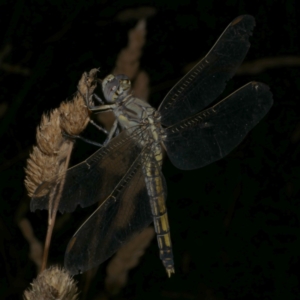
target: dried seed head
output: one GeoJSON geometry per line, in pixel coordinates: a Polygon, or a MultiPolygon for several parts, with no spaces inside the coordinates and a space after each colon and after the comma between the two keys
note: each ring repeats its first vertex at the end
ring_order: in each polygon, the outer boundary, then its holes
{"type": "Polygon", "coordinates": [[[94,68],[89,71],[89,73],[84,72],[80,80],[79,81],[77,88],[78,92],[83,96],[81,97],[85,97],[86,95],[91,96],[97,86],[97,75],[98,69],[94,68]]]}
{"type": "Polygon", "coordinates": [[[24,300],[52,300],[56,299],[65,300],[74,300],[78,299],[78,290],[76,286],[76,283],[73,279],[65,270],[55,266],[56,267],[51,267],[40,274],[38,276],[33,282],[30,289],[26,290],[24,293],[24,300]]]}
{"type": "Polygon", "coordinates": [[[38,128],[37,127],[37,132],[36,136],[37,144],[42,152],[48,155],[54,155],[59,152],[61,146],[64,140],[64,139],[61,133],[60,122],[60,115],[59,111],[55,108],[48,116],[45,114],[42,115],[41,122],[38,128]]]}
{"type": "Polygon", "coordinates": [[[38,147],[34,146],[30,157],[27,161],[27,166],[25,169],[26,174],[25,183],[29,196],[32,197],[35,190],[41,183],[45,181],[49,181],[54,175],[58,173],[59,167],[58,161],[56,156],[49,156],[43,153],[38,147]]]}
{"type": "MultiPolygon", "coordinates": [[[[71,135],[77,135],[85,129],[89,121],[89,112],[85,104],[85,96],[92,94],[97,85],[97,69],[93,69],[88,73],[84,73],[81,78],[78,84],[78,90],[74,95],[73,101],[67,102],[63,102],[59,108],[54,110],[47,115],[42,115],[41,123],[37,130],[36,138],[37,140],[37,146],[33,148],[33,151],[27,161],[27,166],[25,169],[26,174],[25,183],[29,196],[32,197],[38,186],[44,182],[48,181],[67,169],[67,162],[73,146],[73,142],[65,138],[62,134],[63,131],[71,135]]],[[[40,193],[46,193],[49,191],[40,189],[40,193]]],[[[44,195],[39,194],[40,197],[44,195]]]]}
{"type": "Polygon", "coordinates": [[[65,102],[62,103],[59,108],[60,116],[60,123],[61,129],[65,132],[70,135],[77,135],[84,130],[87,125],[89,121],[89,114],[88,110],[85,105],[83,99],[80,97],[76,96],[76,97],[73,101],[65,102]]]}
{"type": "MultiPolygon", "coordinates": [[[[70,135],[77,135],[84,130],[88,123],[90,119],[89,118],[90,112],[86,106],[86,102],[85,98],[89,98],[93,93],[97,85],[97,75],[98,69],[93,69],[88,73],[83,73],[83,74],[78,84],[78,90],[74,97],[73,101],[63,102],[59,108],[60,114],[60,119],[61,129],[70,135]]],[[[86,100],[90,102],[90,99],[86,100]]]]}

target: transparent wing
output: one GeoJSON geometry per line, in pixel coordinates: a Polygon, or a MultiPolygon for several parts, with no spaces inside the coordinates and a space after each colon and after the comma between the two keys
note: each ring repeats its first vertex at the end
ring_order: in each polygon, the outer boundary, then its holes
{"type": "Polygon", "coordinates": [[[49,182],[44,182],[37,188],[31,201],[31,210],[42,209],[48,209],[49,200],[53,198],[60,197],[60,202],[58,208],[60,212],[70,212],[74,211],[77,205],[84,207],[90,206],[94,203],[102,201],[108,197],[113,189],[118,184],[141,151],[136,140],[142,138],[142,130],[138,129],[130,134],[124,131],[116,137],[106,146],[100,149],[87,159],[81,163],[69,169],[63,174],[54,178],[49,182]]]}
{"type": "Polygon", "coordinates": [[[161,121],[163,125],[169,126],[194,114],[200,111],[206,107],[222,93],[228,80],[232,77],[243,60],[250,46],[249,38],[255,25],[255,21],[253,17],[248,15],[243,15],[233,20],[228,26],[206,56],[187,74],[171,89],[162,102],[159,109],[162,117],[161,121]]]}
{"type": "Polygon", "coordinates": [[[141,166],[142,160],[138,158],[128,171],[124,178],[109,196],[102,204],[88,219],[75,234],[69,243],[65,256],[65,267],[72,274],[76,274],[87,270],[100,264],[113,254],[136,233],[149,225],[152,221],[152,217],[148,193],[145,184],[145,180],[141,166]]]}
{"type": "Polygon", "coordinates": [[[246,135],[265,115],[269,110],[273,103],[272,96],[268,86],[261,83],[254,82],[250,82],[212,107],[203,111],[172,126],[166,129],[167,138],[164,143],[168,154],[174,165],[180,169],[194,169],[202,167],[224,157],[240,143],[246,135]]]}

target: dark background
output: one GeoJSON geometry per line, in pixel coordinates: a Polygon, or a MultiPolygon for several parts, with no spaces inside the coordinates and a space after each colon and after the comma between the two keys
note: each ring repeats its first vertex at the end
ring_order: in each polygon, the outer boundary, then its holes
{"type": "MultiPolygon", "coordinates": [[[[147,6],[155,9],[156,13],[147,19],[147,31],[146,42],[140,62],[142,68],[150,77],[150,103],[157,107],[169,89],[184,73],[184,67],[204,56],[226,27],[235,17],[246,13],[254,16],[257,22],[251,41],[251,47],[245,61],[252,64],[260,58],[259,65],[267,61],[272,62],[260,71],[250,74],[247,65],[229,84],[224,96],[251,80],[261,81],[269,85],[274,97],[274,105],[270,112],[236,149],[225,158],[199,170],[183,172],[177,169],[166,158],[163,169],[168,188],[168,209],[174,250],[176,273],[169,280],[158,256],[157,242],[154,238],[137,267],[130,271],[127,286],[114,297],[122,299],[251,299],[299,299],[299,192],[300,184],[299,147],[300,129],[299,110],[300,75],[298,54],[300,49],[300,12],[294,1],[185,1],[179,2],[159,1],[95,1],[0,1],[0,27],[3,49],[10,49],[0,62],[0,183],[0,262],[1,268],[0,299],[17,299],[36,276],[36,265],[28,258],[29,246],[17,223],[23,218],[28,219],[37,238],[42,242],[45,236],[47,216],[45,212],[31,213],[23,182],[27,156],[35,140],[35,131],[42,113],[56,107],[76,90],[77,83],[82,73],[96,67],[102,67],[98,77],[103,77],[111,71],[120,50],[126,46],[128,32],[138,22],[134,17],[122,22],[116,17],[125,10],[147,6]]],[[[84,218],[79,209],[61,230],[55,231],[50,256],[50,262],[61,263],[67,242],[84,218]]],[[[90,299],[101,298],[106,271],[103,263],[85,295],[90,299]]],[[[96,149],[77,142],[74,157],[78,160],[87,156],[96,149]]]]}

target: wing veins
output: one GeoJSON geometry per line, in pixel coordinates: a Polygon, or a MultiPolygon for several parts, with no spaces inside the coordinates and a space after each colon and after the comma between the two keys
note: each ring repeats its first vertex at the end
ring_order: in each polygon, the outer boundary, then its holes
{"type": "Polygon", "coordinates": [[[59,209],[62,213],[74,211],[77,205],[84,207],[91,205],[96,202],[102,200],[98,198],[106,199],[105,195],[110,195],[109,187],[115,187],[114,178],[119,178],[118,183],[123,176],[124,173],[136,158],[133,154],[137,155],[142,150],[135,141],[142,135],[144,130],[139,127],[129,136],[125,130],[105,147],[98,150],[88,158],[82,162],[68,169],[66,172],[55,177],[51,181],[42,183],[37,189],[31,203],[31,209],[48,209],[48,205],[49,199],[62,181],[63,183],[63,188],[59,205],[59,209]],[[46,190],[45,195],[39,196],[42,190],[46,190]],[[100,191],[99,183],[104,188],[100,191]]]}
{"type": "Polygon", "coordinates": [[[222,93],[228,81],[234,74],[236,70],[243,60],[250,46],[248,39],[255,24],[253,16],[244,15],[237,18],[230,23],[203,59],[202,59],[170,90],[162,102],[158,110],[162,113],[162,124],[169,126],[188,117],[200,111],[206,107],[222,93]]]}

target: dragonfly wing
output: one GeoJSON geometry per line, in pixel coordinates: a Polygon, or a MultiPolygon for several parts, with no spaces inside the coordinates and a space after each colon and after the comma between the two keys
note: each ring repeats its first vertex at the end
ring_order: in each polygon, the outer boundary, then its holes
{"type": "Polygon", "coordinates": [[[255,25],[255,21],[253,17],[248,15],[243,15],[233,20],[228,26],[206,56],[173,87],[166,96],[160,106],[159,110],[162,117],[161,121],[164,126],[169,126],[194,114],[200,111],[206,107],[222,93],[229,79],[233,76],[237,69],[244,59],[247,52],[250,46],[249,38],[255,25]]]}
{"type": "Polygon", "coordinates": [[[202,167],[224,157],[240,143],[246,135],[265,115],[269,110],[273,103],[272,95],[268,86],[257,82],[250,82],[212,107],[180,122],[166,129],[167,138],[164,143],[168,154],[174,165],[180,169],[194,169],[202,167]]]}
{"type": "Polygon", "coordinates": [[[102,204],[95,211],[80,228],[75,234],[69,243],[65,256],[65,267],[72,274],[83,272],[100,264],[112,255],[126,242],[136,233],[140,232],[144,228],[148,226],[152,221],[152,217],[148,193],[145,184],[145,180],[141,166],[141,160],[138,160],[128,171],[124,178],[115,189],[102,204]]]}
{"type": "Polygon", "coordinates": [[[125,130],[116,137],[106,146],[100,149],[87,159],[81,163],[69,169],[63,174],[54,178],[49,182],[44,182],[37,188],[31,201],[31,210],[42,209],[48,209],[50,200],[59,197],[60,201],[58,208],[60,212],[70,212],[74,211],[77,205],[84,207],[90,206],[94,203],[103,201],[109,196],[111,192],[118,183],[135,160],[138,155],[142,150],[135,141],[143,133],[138,129],[129,135],[125,130]]]}

